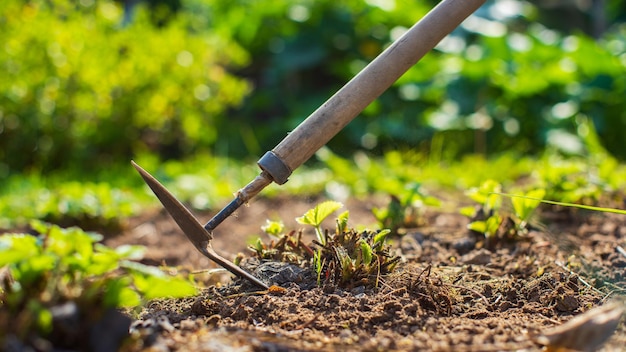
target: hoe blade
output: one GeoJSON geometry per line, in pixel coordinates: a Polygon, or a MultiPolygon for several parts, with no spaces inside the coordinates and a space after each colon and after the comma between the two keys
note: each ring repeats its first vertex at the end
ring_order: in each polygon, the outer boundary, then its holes
{"type": "Polygon", "coordinates": [[[207,256],[207,249],[213,236],[202,226],[191,212],[179,201],[156,179],[133,161],[131,161],[132,164],[155,194],[167,211],[185,234],[198,250],[207,256]]]}
{"type": "Polygon", "coordinates": [[[235,275],[247,280],[264,289],[268,289],[268,285],[254,276],[233,263],[217,254],[213,249],[211,245],[212,236],[210,232],[201,225],[191,212],[166,189],[162,184],[146,171],[134,162],[131,162],[171,216],[188,238],[201,253],[235,275]]]}

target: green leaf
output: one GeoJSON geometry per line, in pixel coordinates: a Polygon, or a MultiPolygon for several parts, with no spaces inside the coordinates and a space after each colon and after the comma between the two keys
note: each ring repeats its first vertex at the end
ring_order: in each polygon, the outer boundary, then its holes
{"type": "Polygon", "coordinates": [[[120,258],[131,260],[139,260],[143,259],[146,249],[144,246],[134,245],[122,245],[115,248],[115,251],[120,258]]]}
{"type": "Polygon", "coordinates": [[[386,207],[382,208],[377,208],[375,207],[371,209],[374,216],[378,221],[382,223],[389,215],[389,208],[386,207]]]}
{"type": "Polygon", "coordinates": [[[263,231],[269,235],[276,237],[279,237],[284,231],[284,225],[282,221],[272,221],[268,219],[267,221],[266,219],[266,225],[262,226],[261,229],[263,231]]]}
{"type": "Polygon", "coordinates": [[[33,220],[29,222],[30,227],[38,233],[42,234],[46,234],[47,233],[49,228],[51,226],[39,220],[33,220]]]}
{"type": "Polygon", "coordinates": [[[498,215],[493,215],[486,220],[486,228],[485,235],[488,237],[493,237],[497,235],[497,232],[502,222],[502,217],[498,215]]]}
{"type": "Polygon", "coordinates": [[[537,199],[542,199],[545,195],[545,189],[537,189],[529,191],[525,195],[533,199],[516,197],[511,198],[511,200],[516,216],[520,218],[520,220],[525,221],[531,216],[534,210],[538,207],[541,201],[537,199]]]}
{"type": "Polygon", "coordinates": [[[476,214],[476,208],[473,206],[465,206],[467,207],[462,207],[459,212],[463,215],[470,218],[474,217],[476,214]]]}
{"type": "Polygon", "coordinates": [[[49,333],[52,329],[52,315],[50,311],[46,308],[39,302],[33,299],[30,299],[27,304],[28,308],[36,318],[37,325],[40,330],[44,333],[49,333]]]}
{"type": "Polygon", "coordinates": [[[260,239],[262,238],[256,238],[256,240],[254,244],[254,248],[257,252],[262,253],[264,249],[265,248],[262,240],[260,239]]]}
{"type": "Polygon", "coordinates": [[[14,278],[25,286],[31,283],[41,280],[44,275],[49,272],[58,267],[58,257],[48,253],[41,253],[30,258],[25,259],[20,262],[12,272],[14,278]]]}
{"type": "Polygon", "coordinates": [[[391,233],[391,230],[387,229],[381,229],[375,236],[374,234],[373,240],[374,244],[382,244],[384,241],[387,235],[391,233]]]}
{"type": "Polygon", "coordinates": [[[138,292],[135,291],[132,287],[132,281],[130,277],[127,276],[123,277],[117,277],[106,281],[103,303],[108,307],[133,307],[138,306],[141,302],[141,298],[138,292]]]}
{"type": "Polygon", "coordinates": [[[136,272],[153,277],[163,278],[168,277],[163,271],[156,267],[143,264],[136,262],[125,260],[119,262],[120,267],[129,269],[132,271],[136,272]]]}
{"type": "Polygon", "coordinates": [[[345,211],[338,215],[337,220],[337,231],[338,233],[342,233],[346,231],[349,217],[349,211],[345,211]]]}
{"type": "Polygon", "coordinates": [[[362,260],[363,264],[368,265],[371,263],[372,259],[372,249],[371,247],[368,243],[364,241],[360,241],[361,252],[362,256],[362,260]]]}
{"type": "Polygon", "coordinates": [[[496,235],[500,225],[503,219],[498,215],[494,215],[483,221],[475,221],[468,224],[467,227],[468,229],[484,234],[485,237],[493,237],[496,235]]]}
{"type": "Polygon", "coordinates": [[[487,228],[486,223],[485,221],[476,221],[469,223],[467,226],[468,229],[474,231],[485,234],[487,228]]]}
{"type": "Polygon", "coordinates": [[[24,260],[31,258],[40,254],[42,249],[40,244],[38,238],[30,235],[22,234],[7,234],[0,237],[0,267],[10,264],[14,264],[24,260]]]}
{"type": "Polygon", "coordinates": [[[438,198],[431,196],[425,196],[427,197],[423,197],[422,200],[425,205],[432,206],[436,207],[441,206],[441,200],[438,199],[438,198]]]}
{"type": "Polygon", "coordinates": [[[73,228],[63,229],[55,225],[51,225],[47,237],[47,246],[46,250],[56,254],[63,258],[70,256],[78,255],[84,258],[90,258],[93,252],[93,238],[81,229],[75,227],[73,228]]]}
{"type": "Polygon", "coordinates": [[[173,298],[178,298],[185,297],[197,294],[197,288],[188,281],[184,279],[180,278],[145,276],[141,276],[141,274],[134,274],[135,284],[146,300],[150,300],[158,298],[164,298],[168,297],[173,298]]]}
{"type": "Polygon", "coordinates": [[[352,260],[344,247],[338,246],[333,248],[341,266],[342,277],[342,281],[345,282],[349,281],[352,275],[353,271],[353,264],[352,260]]]}
{"type": "Polygon", "coordinates": [[[334,201],[326,201],[319,204],[314,208],[308,211],[301,217],[296,218],[296,221],[301,224],[305,224],[314,226],[319,227],[324,220],[331,214],[342,207],[343,205],[342,203],[334,201]]]}
{"type": "Polygon", "coordinates": [[[487,211],[498,209],[500,206],[501,201],[498,195],[499,192],[501,192],[501,184],[493,180],[488,180],[483,182],[479,188],[473,188],[467,191],[466,194],[468,196],[473,200],[482,205],[485,209],[487,211]]]}

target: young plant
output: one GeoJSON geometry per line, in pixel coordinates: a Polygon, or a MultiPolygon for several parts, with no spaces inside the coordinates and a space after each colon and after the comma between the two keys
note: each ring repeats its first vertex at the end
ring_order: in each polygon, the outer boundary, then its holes
{"type": "Polygon", "coordinates": [[[273,221],[267,220],[266,225],[261,228],[265,233],[277,239],[272,239],[269,244],[264,244],[261,238],[257,238],[255,243],[248,248],[254,251],[257,257],[262,260],[270,260],[293,263],[297,264],[308,260],[314,256],[314,251],[301,240],[302,232],[291,231],[285,234],[284,231],[284,224],[280,221],[273,221]]]}
{"type": "Polygon", "coordinates": [[[391,195],[389,204],[385,207],[372,209],[373,214],[378,221],[380,227],[390,229],[393,234],[401,234],[404,229],[418,226],[423,223],[422,217],[422,213],[425,206],[438,206],[440,203],[438,199],[427,195],[421,191],[421,185],[417,183],[411,183],[405,188],[405,192],[401,196],[391,195]]]}
{"type": "Polygon", "coordinates": [[[390,230],[356,232],[348,227],[349,212],[345,211],[337,216],[335,230],[332,234],[327,230],[322,230],[321,223],[333,212],[342,207],[341,202],[322,202],[314,208],[306,212],[303,216],[296,219],[299,223],[314,226],[317,237],[313,242],[315,248],[304,245],[301,240],[302,231],[285,233],[283,227],[277,222],[268,221],[263,228],[265,232],[278,238],[277,242],[272,241],[268,244],[263,243],[260,238],[251,248],[256,254],[259,259],[273,260],[298,264],[311,265],[317,277],[318,286],[324,283],[336,285],[346,288],[361,286],[378,286],[380,277],[389,273],[393,270],[399,261],[401,257],[391,255],[389,246],[385,244],[386,237],[390,234],[390,230]]]}
{"type": "Polygon", "coordinates": [[[541,183],[544,188],[549,191],[547,196],[554,199],[558,199],[568,203],[573,203],[592,204],[598,201],[606,190],[607,186],[603,180],[597,173],[598,166],[590,165],[589,161],[573,159],[562,159],[556,156],[549,156],[537,173],[541,183]]]}
{"type": "Polygon", "coordinates": [[[497,239],[500,227],[502,223],[503,219],[500,215],[496,214],[490,216],[484,220],[476,220],[469,223],[467,227],[468,229],[482,234],[487,242],[487,247],[491,247],[492,245],[497,239]]]}
{"type": "Polygon", "coordinates": [[[329,241],[323,246],[317,242],[316,255],[317,259],[314,263],[314,268],[318,277],[318,284],[327,283],[334,284],[347,289],[360,286],[378,286],[381,277],[393,271],[399,261],[400,257],[391,255],[390,248],[385,245],[385,238],[390,233],[389,229],[378,232],[367,231],[359,232],[353,229],[349,229],[342,233],[329,236],[329,241]]]}
{"type": "Polygon", "coordinates": [[[266,221],[266,225],[262,226],[261,229],[263,231],[267,234],[276,238],[280,237],[284,230],[284,225],[282,221],[272,221],[268,219],[266,221]]]}
{"type": "Polygon", "coordinates": [[[342,203],[334,201],[326,201],[319,204],[315,207],[306,212],[302,217],[295,218],[299,224],[312,225],[315,229],[316,236],[318,241],[323,245],[326,243],[326,237],[321,227],[322,222],[331,214],[341,208],[343,205],[342,203]]]}
{"type": "Polygon", "coordinates": [[[496,241],[500,227],[503,221],[503,217],[498,213],[501,207],[501,198],[496,194],[501,191],[501,184],[493,180],[487,180],[481,184],[479,188],[473,188],[467,191],[466,195],[476,202],[476,206],[465,207],[461,209],[461,213],[469,217],[472,221],[467,225],[468,229],[483,236],[488,247],[491,247],[496,241]]]}
{"type": "Polygon", "coordinates": [[[461,212],[473,220],[468,224],[468,229],[484,236],[487,247],[493,247],[499,240],[506,239],[514,239],[523,237],[528,234],[529,228],[529,221],[545,194],[545,189],[536,189],[528,191],[524,196],[516,199],[512,199],[512,211],[502,206],[501,193],[501,185],[495,181],[489,180],[483,183],[479,188],[473,188],[467,192],[468,196],[479,204],[475,207],[462,208],[461,212]]]}
{"type": "Polygon", "coordinates": [[[372,285],[377,286],[381,276],[389,273],[394,269],[400,258],[390,254],[390,248],[385,245],[385,239],[391,230],[383,230],[376,232],[368,231],[358,232],[347,227],[349,212],[347,211],[339,215],[336,221],[337,225],[334,233],[325,232],[323,237],[326,242],[314,241],[314,244],[318,247],[315,251],[313,257],[313,268],[317,276],[318,285],[325,283],[330,283],[347,288],[372,285]]]}
{"type": "MultiPolygon", "coordinates": [[[[24,234],[7,234],[0,236],[0,289],[0,346],[8,338],[17,338],[26,344],[31,343],[30,339],[38,335],[42,338],[51,338],[51,342],[63,344],[75,337],[87,335],[101,317],[106,316],[105,312],[121,307],[134,307],[154,298],[189,296],[197,293],[194,285],[186,279],[169,276],[157,268],[135,262],[143,256],[143,247],[126,245],[113,249],[97,243],[101,239],[100,235],[85,232],[78,228],[63,229],[57,226],[33,221],[31,225],[36,235],[24,234]],[[73,307],[78,326],[69,332],[62,329],[63,314],[59,313],[65,307],[73,307]]],[[[90,348],[82,345],[66,347],[90,348]]]]}
{"type": "Polygon", "coordinates": [[[514,219],[515,225],[515,230],[517,234],[526,234],[528,230],[529,221],[541,202],[546,193],[544,189],[534,189],[536,190],[531,190],[521,195],[524,197],[517,197],[511,198],[515,217],[514,219]]]}

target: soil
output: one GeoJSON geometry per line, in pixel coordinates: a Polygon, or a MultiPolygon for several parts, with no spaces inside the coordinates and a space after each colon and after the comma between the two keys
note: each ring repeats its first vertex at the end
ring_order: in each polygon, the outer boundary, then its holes
{"type": "MultiPolygon", "coordinates": [[[[517,351],[563,350],[568,347],[580,350],[599,350],[593,343],[593,337],[611,334],[615,320],[587,319],[585,324],[573,328],[563,324],[577,316],[596,313],[593,309],[615,299],[626,290],[626,253],[619,252],[626,244],[626,216],[547,207],[543,208],[540,219],[545,226],[530,232],[525,238],[486,249],[482,241],[466,230],[468,220],[455,212],[428,210],[424,216],[424,225],[407,231],[405,235],[391,239],[394,251],[403,258],[394,273],[381,279],[377,287],[356,287],[345,289],[328,285],[305,285],[301,282],[280,282],[284,290],[261,291],[216,270],[216,265],[196,251],[165,212],[152,212],[130,220],[128,230],[116,237],[106,238],[106,245],[141,244],[148,248],[145,263],[171,265],[181,272],[200,271],[194,275],[205,288],[198,297],[153,301],[135,314],[131,329],[134,338],[122,348],[126,351],[316,351],[324,350],[517,351]],[[557,334],[566,342],[545,342],[557,334]]],[[[261,199],[255,201],[219,226],[215,234],[214,249],[231,260],[238,253],[251,254],[246,244],[261,234],[260,226],[268,219],[283,219],[288,230],[302,227],[293,220],[322,200],[290,198],[261,199]]],[[[377,228],[370,208],[384,204],[387,199],[348,200],[345,209],[350,210],[350,225],[364,225],[377,228]]],[[[623,350],[626,343],[626,326],[621,322],[601,351],[623,350]]],[[[209,220],[211,213],[197,215],[202,221],[209,220]]],[[[305,233],[308,242],[313,233],[305,233]]]]}

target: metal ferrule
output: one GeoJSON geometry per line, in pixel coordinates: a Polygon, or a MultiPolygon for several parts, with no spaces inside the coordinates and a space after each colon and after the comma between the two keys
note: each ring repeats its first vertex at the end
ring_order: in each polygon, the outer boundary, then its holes
{"type": "Polygon", "coordinates": [[[273,151],[267,151],[261,158],[257,163],[259,167],[271,177],[275,183],[281,185],[287,182],[290,175],[291,175],[292,171],[284,162],[284,161],[277,156],[273,151]]]}

